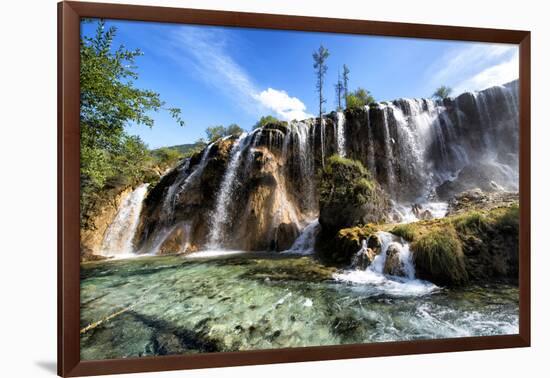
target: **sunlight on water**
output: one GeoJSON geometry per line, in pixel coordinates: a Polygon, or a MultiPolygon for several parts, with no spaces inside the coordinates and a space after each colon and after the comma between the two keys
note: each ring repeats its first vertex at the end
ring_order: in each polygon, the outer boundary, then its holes
{"type": "Polygon", "coordinates": [[[503,285],[474,286],[459,290],[440,289],[428,283],[417,280],[402,281],[363,271],[335,271],[319,264],[309,257],[283,257],[268,253],[237,255],[238,251],[211,251],[225,255],[214,257],[208,252],[208,259],[175,256],[150,257],[83,264],[81,290],[81,328],[90,327],[81,337],[81,356],[83,360],[170,354],[244,350],[416,339],[518,333],[518,287],[503,285]],[[119,312],[117,316],[93,328],[98,321],[119,312]]]}

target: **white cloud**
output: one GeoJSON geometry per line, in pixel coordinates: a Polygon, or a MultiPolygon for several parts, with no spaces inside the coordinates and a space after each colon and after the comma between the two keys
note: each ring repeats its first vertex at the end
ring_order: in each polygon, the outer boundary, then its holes
{"type": "Polygon", "coordinates": [[[468,91],[481,90],[492,86],[504,84],[518,78],[519,76],[519,56],[516,52],[512,58],[499,64],[489,67],[478,73],[461,83],[456,88],[456,94],[468,91]]]}
{"type": "Polygon", "coordinates": [[[290,97],[285,91],[268,88],[257,95],[256,97],[262,105],[276,113],[278,117],[288,121],[296,119],[297,120],[304,120],[302,119],[313,117],[312,115],[307,113],[305,104],[302,101],[295,97],[290,97]]]}
{"type": "Polygon", "coordinates": [[[226,53],[228,42],[224,33],[214,29],[185,26],[174,33],[171,45],[174,49],[169,54],[175,61],[183,63],[185,68],[192,66],[198,78],[215,88],[220,92],[235,100],[244,108],[253,111],[250,106],[256,92],[255,86],[246,72],[226,53]]]}
{"type": "Polygon", "coordinates": [[[237,41],[228,41],[227,34],[218,29],[213,29],[186,26],[181,28],[174,34],[171,46],[173,50],[168,53],[174,60],[181,63],[185,67],[193,67],[198,78],[213,87],[222,94],[236,102],[239,107],[248,112],[257,116],[264,115],[266,111],[272,112],[277,116],[285,120],[302,119],[312,116],[306,112],[306,105],[298,98],[289,96],[286,91],[271,88],[261,91],[249,75],[231,56],[228,52],[237,41]]]}
{"type": "Polygon", "coordinates": [[[452,49],[440,59],[436,60],[427,70],[429,77],[428,84],[432,89],[440,85],[448,85],[454,88],[454,96],[467,91],[481,90],[490,86],[503,84],[519,77],[518,47],[514,45],[498,44],[476,43],[452,49]]]}

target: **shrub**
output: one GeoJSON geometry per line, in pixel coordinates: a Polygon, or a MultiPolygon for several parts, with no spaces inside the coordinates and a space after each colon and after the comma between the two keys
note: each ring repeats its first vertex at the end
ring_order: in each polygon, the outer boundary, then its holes
{"type": "Polygon", "coordinates": [[[346,105],[348,109],[359,109],[363,108],[368,105],[375,102],[375,101],[370,92],[362,88],[358,88],[358,89],[351,93],[346,96],[346,105]]]}

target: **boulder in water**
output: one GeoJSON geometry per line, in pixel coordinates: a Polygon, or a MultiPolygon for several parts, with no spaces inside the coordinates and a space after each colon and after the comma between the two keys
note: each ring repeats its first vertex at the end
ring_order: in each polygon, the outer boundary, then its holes
{"type": "Polygon", "coordinates": [[[395,243],[391,243],[388,247],[386,254],[386,258],[384,267],[383,272],[389,275],[405,277],[406,275],[404,264],[401,260],[400,255],[400,246],[395,243]]]}
{"type": "Polygon", "coordinates": [[[358,253],[355,263],[356,267],[362,270],[364,270],[369,266],[371,265],[375,258],[377,254],[372,248],[367,248],[363,249],[363,247],[358,253]]]}

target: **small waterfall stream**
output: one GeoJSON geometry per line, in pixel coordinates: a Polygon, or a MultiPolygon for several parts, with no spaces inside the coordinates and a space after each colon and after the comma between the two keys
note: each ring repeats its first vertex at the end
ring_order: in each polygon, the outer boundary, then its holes
{"type": "Polygon", "coordinates": [[[354,258],[350,269],[335,274],[334,277],[337,281],[343,281],[352,284],[369,285],[364,287],[373,295],[389,294],[395,296],[420,295],[428,294],[440,289],[435,285],[426,281],[419,280],[415,278],[415,270],[412,255],[410,249],[409,244],[401,238],[387,232],[380,231],[375,234],[380,243],[380,252],[364,270],[360,263],[362,256],[368,252],[368,239],[362,241],[362,246],[354,258]],[[398,275],[392,275],[388,273],[389,266],[388,262],[388,258],[397,258],[397,270],[401,273],[398,275]],[[395,252],[397,256],[393,255],[395,252]]]}
{"type": "Polygon", "coordinates": [[[346,149],[345,131],[344,126],[345,128],[345,116],[343,112],[339,111],[338,113],[337,111],[336,133],[337,147],[338,155],[342,157],[346,157],[346,152],[345,147],[346,149]]]}
{"type": "Polygon", "coordinates": [[[101,254],[104,256],[112,256],[119,257],[131,255],[135,252],[133,242],[139,222],[139,219],[143,204],[143,201],[147,193],[148,184],[143,184],[139,186],[124,199],[113,221],[109,226],[104,237],[101,248],[101,254]]]}
{"type": "Polygon", "coordinates": [[[290,248],[283,253],[299,254],[306,255],[314,253],[314,248],[315,240],[317,235],[320,230],[320,225],[318,219],[317,219],[310,223],[303,229],[301,233],[290,248]]]}
{"type": "Polygon", "coordinates": [[[224,226],[227,222],[228,218],[228,210],[229,198],[231,194],[236,176],[237,170],[240,164],[242,153],[246,146],[251,140],[249,134],[243,133],[237,139],[232,148],[230,155],[230,159],[223,179],[218,193],[215,208],[211,218],[211,228],[207,245],[208,249],[219,249],[224,238],[224,226]]]}

